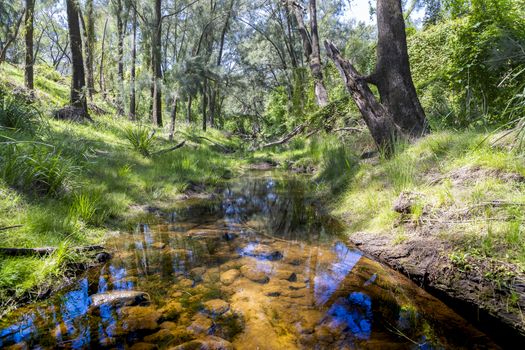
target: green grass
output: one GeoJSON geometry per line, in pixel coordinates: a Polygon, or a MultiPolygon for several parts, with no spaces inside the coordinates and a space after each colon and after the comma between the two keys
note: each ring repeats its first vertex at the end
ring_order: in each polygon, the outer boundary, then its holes
{"type": "Polygon", "coordinates": [[[83,258],[65,253],[66,247],[103,243],[106,231],[126,228],[126,222],[133,213],[133,204],[145,204],[168,207],[192,182],[211,187],[220,184],[226,176],[238,170],[242,164],[236,156],[223,154],[223,149],[215,144],[234,149],[240,149],[240,141],[217,130],[210,130],[205,134],[195,128],[181,126],[177,128],[174,141],[169,143],[167,130],[161,128],[155,129],[155,135],[151,136],[152,129],[141,127],[113,113],[111,108],[101,100],[96,103],[111,113],[100,116],[93,115],[96,123],[80,124],[51,119],[51,112],[67,103],[68,83],[45,68],[37,81],[36,102],[31,102],[18,95],[13,97],[10,91],[18,89],[22,92],[23,78],[22,71],[10,65],[1,65],[0,70],[0,98],[6,98],[9,114],[5,119],[0,108],[0,227],[16,225],[22,226],[1,232],[0,247],[39,247],[46,246],[61,247],[54,255],[45,258],[27,257],[8,258],[0,256],[0,308],[11,300],[19,298],[64,274],[68,263],[83,258]],[[183,148],[159,154],[154,152],[171,147],[182,140],[188,140],[183,148]],[[35,111],[38,115],[29,115],[20,120],[10,117],[22,115],[18,111],[35,111]],[[213,142],[202,139],[203,135],[213,142]]]}

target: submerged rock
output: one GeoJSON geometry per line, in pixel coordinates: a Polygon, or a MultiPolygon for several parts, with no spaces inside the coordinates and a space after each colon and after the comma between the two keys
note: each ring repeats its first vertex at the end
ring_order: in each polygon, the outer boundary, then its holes
{"type": "Polygon", "coordinates": [[[240,269],[243,276],[249,279],[254,282],[261,283],[263,284],[268,282],[269,281],[269,277],[267,276],[265,272],[258,270],[255,266],[245,265],[240,269]]]}
{"type": "Polygon", "coordinates": [[[194,349],[203,350],[233,350],[233,345],[226,340],[215,336],[209,336],[204,338],[200,339],[193,340],[182,344],[171,349],[174,350],[196,350],[194,349]]]}
{"type": "Polygon", "coordinates": [[[183,306],[179,302],[175,301],[171,301],[166,304],[160,309],[159,310],[162,314],[164,319],[169,320],[177,319],[180,314],[183,310],[183,306]]]}
{"type": "Polygon", "coordinates": [[[156,242],[151,245],[151,248],[156,249],[162,250],[163,249],[166,247],[166,243],[160,242],[156,242]]]}
{"type": "Polygon", "coordinates": [[[283,258],[283,254],[280,251],[273,248],[271,246],[259,244],[252,250],[245,252],[246,255],[251,256],[262,259],[266,259],[272,261],[279,260],[283,258]]]}
{"type": "Polygon", "coordinates": [[[213,299],[215,300],[210,300],[204,303],[204,307],[206,312],[212,315],[217,316],[221,315],[228,311],[230,309],[230,305],[226,302],[224,300],[218,299],[213,299]]]}
{"type": "Polygon", "coordinates": [[[145,304],[149,303],[149,297],[147,293],[139,291],[127,291],[123,290],[121,291],[111,291],[109,292],[96,294],[91,296],[91,308],[95,308],[101,305],[105,304],[109,304],[115,306],[133,306],[138,305],[145,304]]]}
{"type": "Polygon", "coordinates": [[[204,315],[200,314],[197,314],[194,318],[194,319],[191,325],[187,327],[188,330],[196,334],[208,334],[209,330],[211,329],[213,325],[213,321],[209,318],[204,315]]]}
{"type": "Polygon", "coordinates": [[[144,342],[138,342],[140,343],[136,343],[129,348],[131,350],[153,350],[157,349],[157,347],[156,345],[144,342]]]}
{"type": "Polygon", "coordinates": [[[159,328],[158,321],[161,317],[161,313],[157,311],[154,307],[148,307],[134,306],[128,307],[129,306],[121,308],[122,320],[122,329],[128,332],[134,332],[140,330],[154,330],[159,328]]]}
{"type": "Polygon", "coordinates": [[[158,344],[162,343],[166,343],[175,338],[175,337],[170,330],[166,329],[162,329],[157,332],[148,336],[144,337],[144,341],[148,343],[158,344]]]}
{"type": "Polygon", "coordinates": [[[231,285],[240,275],[240,274],[239,270],[235,269],[231,269],[227,271],[222,273],[220,276],[220,281],[225,285],[231,285]]]}

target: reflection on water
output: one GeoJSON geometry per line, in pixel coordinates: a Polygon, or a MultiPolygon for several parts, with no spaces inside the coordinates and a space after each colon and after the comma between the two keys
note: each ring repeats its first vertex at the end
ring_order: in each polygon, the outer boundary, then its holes
{"type": "Polygon", "coordinates": [[[169,348],[182,344],[184,348],[290,349],[342,349],[346,348],[385,349],[498,348],[490,340],[436,299],[426,293],[402,276],[365,257],[358,251],[342,242],[340,224],[321,212],[309,196],[307,185],[294,178],[246,177],[225,190],[219,200],[184,203],[167,215],[164,224],[138,223],[135,230],[110,239],[107,245],[116,252],[112,260],[98,269],[91,271],[68,290],[48,301],[22,308],[0,322],[0,347],[35,348],[131,348],[138,349],[169,348]]]}

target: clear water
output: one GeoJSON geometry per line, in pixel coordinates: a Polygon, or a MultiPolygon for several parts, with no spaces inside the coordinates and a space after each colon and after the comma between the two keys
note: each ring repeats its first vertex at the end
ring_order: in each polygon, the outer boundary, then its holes
{"type": "Polygon", "coordinates": [[[491,340],[441,302],[398,273],[368,258],[345,242],[340,224],[321,211],[309,193],[308,183],[297,178],[253,174],[236,180],[216,198],[178,203],[173,212],[164,214],[163,219],[137,223],[134,232],[123,232],[108,239],[106,246],[114,252],[114,258],[103,266],[89,272],[61,294],[43,302],[24,307],[0,321],[0,348],[112,348],[123,349],[179,348],[244,349],[469,349],[499,348],[491,340]],[[146,300],[111,303],[92,305],[98,294],[129,290],[146,292],[146,300]]]}

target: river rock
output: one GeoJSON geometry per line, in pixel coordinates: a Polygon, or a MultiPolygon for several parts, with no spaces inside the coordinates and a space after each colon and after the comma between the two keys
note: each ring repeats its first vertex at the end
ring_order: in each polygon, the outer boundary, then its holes
{"type": "Polygon", "coordinates": [[[215,299],[207,301],[204,304],[204,308],[206,312],[214,316],[218,316],[223,314],[226,312],[230,309],[230,305],[226,302],[224,300],[218,299],[215,299]]]}
{"type": "Polygon", "coordinates": [[[167,343],[171,340],[175,338],[171,331],[167,329],[162,329],[157,332],[148,336],[144,337],[144,341],[148,343],[159,344],[163,343],[167,343]]]}
{"type": "Polygon", "coordinates": [[[157,349],[157,347],[156,345],[144,342],[138,342],[140,343],[136,343],[129,348],[131,350],[153,350],[157,349]]]}
{"type": "Polygon", "coordinates": [[[164,319],[169,320],[177,319],[180,314],[183,310],[183,307],[180,302],[175,301],[171,301],[166,304],[160,309],[159,310],[162,314],[164,319]]]}
{"type": "Polygon", "coordinates": [[[151,248],[156,249],[162,250],[163,249],[166,247],[166,243],[160,242],[156,242],[151,245],[151,248]]]}
{"type": "Polygon", "coordinates": [[[177,324],[174,322],[168,321],[166,321],[160,324],[160,328],[164,329],[173,330],[177,328],[177,324]]]}
{"type": "Polygon", "coordinates": [[[147,293],[139,291],[127,291],[123,290],[121,291],[112,291],[103,293],[99,293],[91,296],[91,308],[95,308],[101,305],[105,304],[109,304],[115,306],[132,306],[149,303],[149,298],[147,293]]]}
{"type": "Polygon", "coordinates": [[[161,313],[153,307],[130,306],[126,306],[121,309],[122,319],[122,329],[128,332],[134,332],[140,330],[156,330],[159,326],[157,322],[161,318],[161,313]]]}
{"type": "Polygon", "coordinates": [[[331,332],[328,326],[322,325],[315,329],[315,333],[314,334],[316,339],[321,342],[327,343],[331,343],[334,341],[334,337],[331,332]]]}
{"type": "Polygon", "coordinates": [[[297,280],[297,275],[295,272],[288,270],[278,270],[274,272],[273,276],[277,279],[282,280],[286,280],[292,282],[296,282],[297,280]]]}
{"type": "Polygon", "coordinates": [[[241,270],[242,275],[252,281],[263,284],[268,282],[269,281],[269,277],[267,276],[265,272],[257,270],[258,269],[254,266],[248,265],[243,265],[240,270],[241,270]]]}
{"type": "Polygon", "coordinates": [[[204,338],[200,339],[193,340],[182,344],[171,349],[174,350],[192,350],[196,349],[203,350],[233,350],[233,345],[226,340],[215,336],[209,336],[204,338]]]}
{"type": "Polygon", "coordinates": [[[178,283],[178,285],[182,288],[191,288],[193,286],[194,282],[194,281],[188,278],[182,278],[178,283]]]}
{"type": "Polygon", "coordinates": [[[202,281],[203,277],[207,270],[205,267],[196,267],[190,270],[190,274],[194,281],[198,282],[202,281]]]}
{"type": "Polygon", "coordinates": [[[235,269],[231,269],[227,271],[222,273],[220,276],[220,281],[225,285],[230,285],[238,278],[240,274],[239,270],[235,269]]]}
{"type": "Polygon", "coordinates": [[[193,321],[190,326],[187,327],[188,330],[196,334],[207,334],[212,327],[213,325],[213,321],[209,318],[202,314],[198,314],[194,317],[193,321]]]}
{"type": "Polygon", "coordinates": [[[279,260],[283,258],[283,254],[278,250],[270,246],[266,245],[259,244],[252,250],[245,252],[245,254],[251,256],[262,259],[266,259],[272,261],[279,260]]]}

